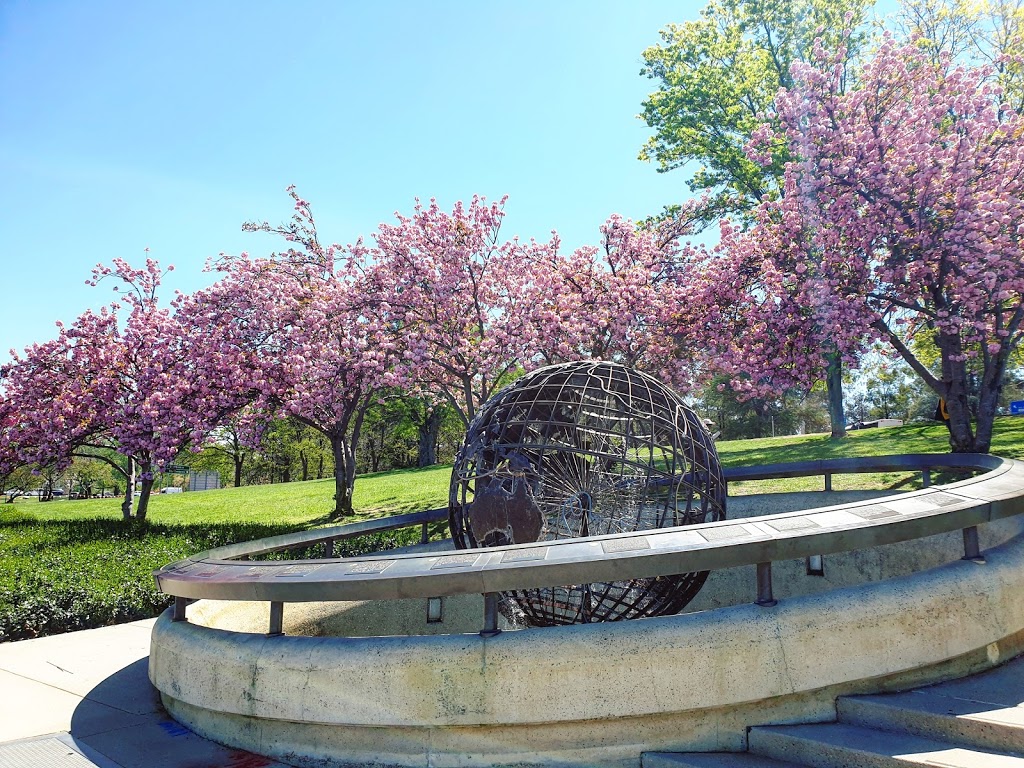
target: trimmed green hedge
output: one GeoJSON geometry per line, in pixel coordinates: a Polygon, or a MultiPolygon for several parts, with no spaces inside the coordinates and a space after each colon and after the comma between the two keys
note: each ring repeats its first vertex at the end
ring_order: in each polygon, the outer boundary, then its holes
{"type": "MultiPolygon", "coordinates": [[[[99,518],[66,520],[40,520],[13,510],[0,513],[0,642],[30,638],[154,617],[172,601],[156,590],[152,572],[166,564],[212,547],[305,529],[300,525],[274,525],[254,523],[168,524],[99,518]]],[[[337,543],[339,556],[353,556],[418,542],[419,528],[372,535],[337,543]]],[[[315,548],[307,551],[275,554],[277,558],[312,556],[319,554],[315,548]]]]}

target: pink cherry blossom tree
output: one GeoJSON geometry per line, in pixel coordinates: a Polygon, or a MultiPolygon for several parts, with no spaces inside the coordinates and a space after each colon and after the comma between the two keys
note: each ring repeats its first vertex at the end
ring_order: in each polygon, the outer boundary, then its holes
{"type": "Polygon", "coordinates": [[[476,196],[467,205],[458,202],[449,214],[434,201],[425,206],[417,203],[412,217],[396,214],[397,224],[381,224],[376,234],[375,266],[370,275],[371,291],[380,299],[379,315],[396,338],[399,354],[388,381],[426,395],[439,395],[449,402],[468,426],[479,406],[517,373],[537,365],[538,325],[530,320],[533,287],[536,276],[518,241],[501,239],[504,200],[491,204],[476,196]]]}
{"type": "Polygon", "coordinates": [[[291,221],[278,227],[265,222],[249,222],[244,229],[278,234],[291,244],[286,251],[263,258],[224,258],[218,267],[224,274],[216,284],[192,296],[191,312],[207,330],[212,367],[225,360],[241,391],[254,393],[253,406],[257,412],[292,416],[329,439],[335,463],[335,516],[351,515],[355,472],[355,450],[365,412],[383,382],[393,357],[394,341],[378,318],[377,301],[365,278],[367,250],[360,242],[347,246],[321,245],[310,205],[291,187],[288,191],[295,205],[291,221]]]}
{"type": "MultiPolygon", "coordinates": [[[[758,279],[719,292],[718,307],[744,315],[747,368],[756,374],[745,386],[779,375],[807,381],[821,361],[813,350],[831,342],[847,353],[874,338],[886,342],[947,405],[951,447],[956,452],[989,450],[994,416],[1009,357],[1020,344],[1024,317],[1024,254],[1021,250],[1024,213],[1024,119],[1004,104],[986,69],[959,67],[946,56],[934,62],[913,45],[902,47],[886,37],[852,90],[843,92],[842,51],[830,54],[818,48],[814,65],[793,65],[794,88],[780,93],[777,103],[786,141],[794,160],[786,169],[783,200],[762,207],[756,232],[731,244],[731,261],[718,270],[718,277],[761,268],[758,279]],[[913,351],[917,336],[933,341],[940,354],[940,372],[934,373],[913,351]],[[976,362],[982,373],[975,413],[968,398],[968,361],[976,362]]],[[[749,149],[751,156],[770,163],[770,142],[778,137],[766,126],[749,149]]],[[[738,371],[744,350],[736,348],[731,361],[738,371]]]]}
{"type": "Polygon", "coordinates": [[[602,224],[600,246],[584,246],[570,253],[560,252],[557,238],[546,244],[531,244],[526,251],[535,275],[531,285],[528,321],[536,326],[532,334],[545,363],[585,359],[613,360],[657,375],[682,391],[691,389],[698,361],[694,346],[680,343],[679,328],[694,250],[678,239],[688,232],[637,228],[634,223],[615,214],[602,224]]]}
{"type": "Polygon", "coordinates": [[[213,425],[225,407],[222,393],[196,376],[190,353],[193,336],[171,309],[159,307],[157,293],[164,272],[152,258],[140,270],[117,258],[111,266],[98,265],[89,284],[113,281],[122,298],[97,312],[86,311],[68,327],[60,326],[57,339],[32,346],[2,369],[6,423],[0,438],[0,454],[10,461],[66,467],[75,456],[100,459],[114,468],[127,482],[122,512],[126,520],[133,517],[135,483],[139,480],[140,494],[134,517],[145,520],[155,473],[188,443],[213,425]]]}

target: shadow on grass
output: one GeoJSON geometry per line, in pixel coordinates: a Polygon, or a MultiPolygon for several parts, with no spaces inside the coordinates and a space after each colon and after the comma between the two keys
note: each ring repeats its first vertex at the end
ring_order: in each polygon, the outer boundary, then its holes
{"type": "MultiPolygon", "coordinates": [[[[178,538],[183,536],[210,543],[210,547],[292,532],[306,529],[306,525],[290,524],[286,525],[249,522],[205,523],[165,523],[146,520],[123,520],[107,517],[79,518],[68,520],[38,519],[31,515],[20,514],[12,516],[0,516],[0,531],[23,538],[36,539],[47,546],[63,546],[101,541],[120,542],[145,540],[155,538],[178,538]]],[[[0,559],[4,555],[0,549],[0,559]]]]}
{"type": "Polygon", "coordinates": [[[431,472],[444,468],[451,468],[452,464],[437,464],[424,467],[386,470],[373,473],[367,473],[358,475],[359,480],[365,479],[412,475],[431,472]]]}

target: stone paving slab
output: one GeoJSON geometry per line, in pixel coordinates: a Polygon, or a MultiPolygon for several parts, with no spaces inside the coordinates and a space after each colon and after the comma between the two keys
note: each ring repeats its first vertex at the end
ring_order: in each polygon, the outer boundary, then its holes
{"type": "MultiPolygon", "coordinates": [[[[147,658],[149,654],[150,636],[155,619],[17,642],[0,644],[0,669],[25,677],[80,696],[98,697],[96,688],[114,673],[133,663],[147,658]]],[[[113,690],[104,692],[114,700],[104,702],[115,706],[124,705],[138,710],[138,703],[121,693],[113,690]]],[[[141,711],[154,711],[148,701],[141,711]]],[[[141,665],[142,674],[145,679],[145,665],[141,665]]]]}
{"type": "Polygon", "coordinates": [[[90,734],[109,729],[111,722],[123,722],[125,717],[138,717],[98,702],[89,702],[76,695],[33,680],[0,670],[0,690],[3,694],[0,698],[0,742],[22,739],[64,731],[71,731],[74,721],[76,733],[90,734]]]}
{"type": "Polygon", "coordinates": [[[642,754],[641,768],[802,768],[796,764],[748,753],[682,753],[648,752],[642,754]]]}
{"type": "Polygon", "coordinates": [[[89,768],[124,768],[76,741],[68,734],[57,734],[0,744],[0,767],[5,768],[89,768]]]}
{"type": "Polygon", "coordinates": [[[894,731],[889,732],[838,723],[753,727],[749,734],[749,751],[779,759],[788,759],[808,766],[857,766],[861,768],[892,768],[915,765],[940,766],[944,768],[1024,768],[1024,758],[1013,755],[963,747],[956,744],[894,731]]]}
{"type": "Polygon", "coordinates": [[[285,768],[279,762],[204,740],[170,718],[161,706],[158,695],[148,679],[148,653],[153,620],[139,622],[0,645],[0,768],[228,768],[285,768]]]}
{"type": "Polygon", "coordinates": [[[1003,707],[1015,707],[1024,704],[1024,655],[996,668],[967,678],[936,684],[926,688],[918,689],[921,693],[989,704],[999,705],[1003,707]]]}

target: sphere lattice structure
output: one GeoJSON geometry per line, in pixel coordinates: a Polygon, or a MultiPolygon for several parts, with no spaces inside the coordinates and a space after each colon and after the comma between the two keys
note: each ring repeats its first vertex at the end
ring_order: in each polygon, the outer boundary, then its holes
{"type": "MultiPolygon", "coordinates": [[[[674,392],[650,376],[616,363],[590,361],[548,366],[528,374],[490,399],[473,419],[452,471],[449,502],[450,527],[457,547],[472,548],[637,531],[720,520],[725,517],[725,485],[713,441],[701,421],[674,392]]],[[[504,593],[501,606],[507,617],[530,626],[548,626],[645,617],[679,612],[703,586],[707,571],[655,578],[564,586],[504,593]]]]}

